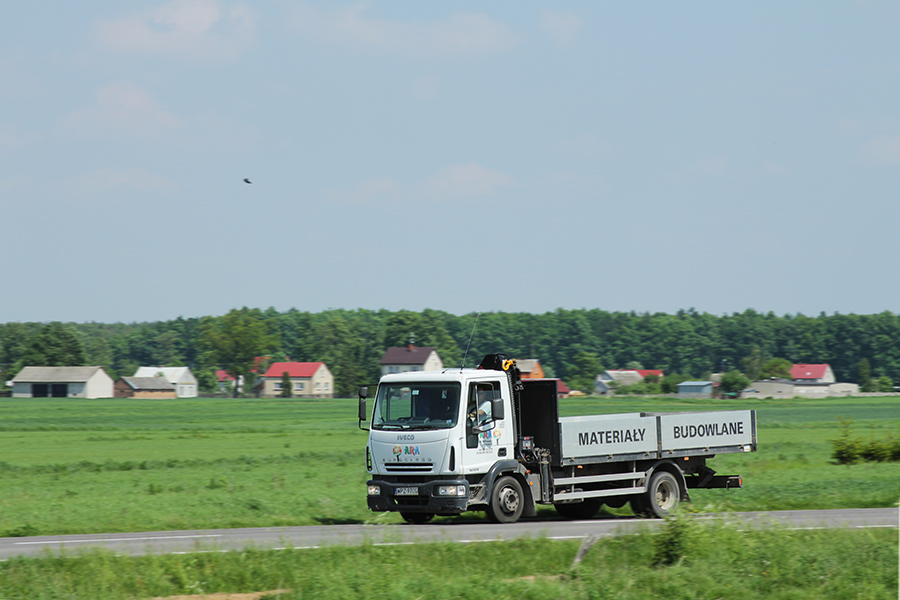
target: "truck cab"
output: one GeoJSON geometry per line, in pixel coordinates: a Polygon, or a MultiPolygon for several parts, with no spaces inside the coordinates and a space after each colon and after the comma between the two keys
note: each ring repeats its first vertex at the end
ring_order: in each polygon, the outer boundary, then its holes
{"type": "Polygon", "coordinates": [[[368,506],[375,511],[399,511],[407,521],[424,522],[436,514],[461,514],[472,506],[471,493],[483,486],[483,478],[500,461],[507,461],[514,470],[519,470],[514,455],[516,432],[510,415],[512,398],[506,375],[501,371],[465,369],[437,372],[413,372],[385,375],[378,385],[367,448],[367,468],[372,477],[368,484],[368,506]]]}

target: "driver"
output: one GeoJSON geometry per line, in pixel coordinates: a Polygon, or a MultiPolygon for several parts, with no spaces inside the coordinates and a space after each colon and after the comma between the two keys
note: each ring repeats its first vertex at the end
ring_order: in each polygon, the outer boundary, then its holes
{"type": "Polygon", "coordinates": [[[479,385],[475,392],[475,397],[474,402],[470,402],[468,416],[471,421],[480,424],[485,422],[491,418],[491,409],[492,389],[488,386],[483,386],[479,385]]]}

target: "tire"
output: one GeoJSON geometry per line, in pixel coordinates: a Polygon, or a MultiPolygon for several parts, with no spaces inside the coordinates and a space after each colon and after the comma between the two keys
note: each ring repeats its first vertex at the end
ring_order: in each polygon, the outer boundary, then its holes
{"type": "Polygon", "coordinates": [[[645,517],[650,516],[646,502],[644,494],[630,497],[629,502],[630,507],[636,516],[641,517],[645,517]]]}
{"type": "Polygon", "coordinates": [[[644,497],[645,506],[650,515],[662,518],[672,516],[679,506],[681,490],[676,479],[672,474],[665,471],[657,471],[651,478],[648,490],[644,497]]]}
{"type": "Polygon", "coordinates": [[[520,517],[524,508],[524,495],[521,485],[518,480],[510,476],[503,476],[496,481],[492,489],[490,501],[487,511],[487,515],[491,521],[502,524],[515,523],[520,517]]]}
{"type": "Polygon", "coordinates": [[[587,499],[580,503],[562,504],[556,504],[554,507],[558,514],[566,519],[579,520],[591,519],[596,515],[603,503],[599,500],[593,499],[587,499]]]}
{"type": "Polygon", "coordinates": [[[400,515],[405,522],[412,524],[423,524],[432,520],[434,516],[434,513],[420,512],[400,512],[400,515]]]}
{"type": "Polygon", "coordinates": [[[607,506],[611,508],[622,508],[628,502],[628,498],[625,496],[612,496],[604,499],[603,503],[607,506]]]}

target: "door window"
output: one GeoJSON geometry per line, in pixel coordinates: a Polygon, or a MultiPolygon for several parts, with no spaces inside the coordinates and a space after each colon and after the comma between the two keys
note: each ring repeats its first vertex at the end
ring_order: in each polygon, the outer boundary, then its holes
{"type": "Polygon", "coordinates": [[[480,382],[471,384],[468,395],[468,400],[466,413],[467,417],[467,429],[466,442],[467,448],[479,448],[479,437],[483,437],[484,432],[477,432],[475,428],[488,424],[493,420],[492,413],[491,400],[501,397],[499,380],[494,382],[480,382]]]}

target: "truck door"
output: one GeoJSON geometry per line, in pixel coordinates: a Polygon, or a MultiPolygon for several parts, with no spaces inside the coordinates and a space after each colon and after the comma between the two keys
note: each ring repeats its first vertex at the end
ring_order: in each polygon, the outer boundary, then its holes
{"type": "Polygon", "coordinates": [[[464,458],[463,463],[465,473],[485,473],[498,459],[513,458],[513,440],[510,409],[503,420],[494,420],[491,409],[491,399],[503,397],[506,407],[511,406],[503,380],[495,381],[482,381],[470,383],[467,391],[464,458]],[[479,432],[476,428],[485,430],[479,432]]]}

